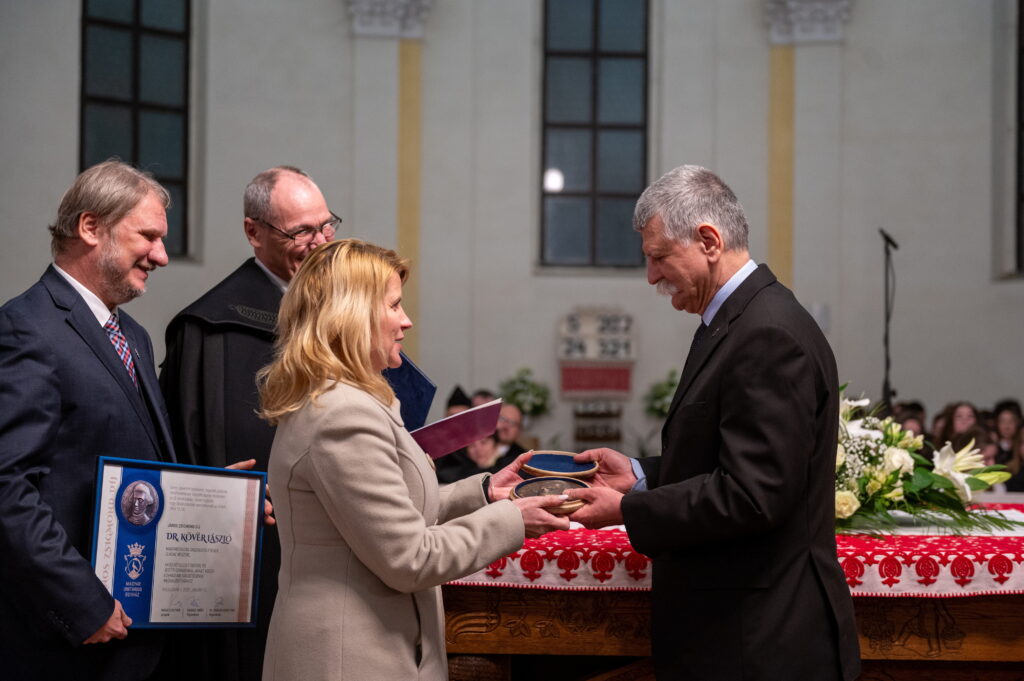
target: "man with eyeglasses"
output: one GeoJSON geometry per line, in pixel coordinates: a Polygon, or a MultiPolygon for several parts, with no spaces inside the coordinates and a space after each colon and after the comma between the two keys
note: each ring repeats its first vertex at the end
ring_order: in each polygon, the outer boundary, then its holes
{"type": "MultiPolygon", "coordinates": [[[[271,361],[277,313],[283,293],[305,257],[319,246],[333,238],[342,221],[329,210],[320,189],[306,173],[293,166],[278,166],[259,173],[244,189],[244,232],[255,254],[229,276],[173,318],[166,331],[166,356],[160,378],[172,423],[175,445],[180,447],[179,460],[186,463],[219,467],[241,460],[256,458],[255,470],[265,471],[275,430],[257,417],[258,397],[254,378],[258,369],[271,361]]],[[[266,633],[276,594],[280,552],[276,528],[266,527],[264,532],[257,628],[186,634],[179,643],[190,647],[191,654],[199,647],[202,664],[189,664],[190,678],[257,680],[261,677],[266,633]]]]}

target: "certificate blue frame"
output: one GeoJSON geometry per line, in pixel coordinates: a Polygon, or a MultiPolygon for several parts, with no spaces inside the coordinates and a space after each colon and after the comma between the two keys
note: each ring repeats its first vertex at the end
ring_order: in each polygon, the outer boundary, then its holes
{"type": "MultiPolygon", "coordinates": [[[[123,509],[117,510],[116,536],[115,543],[124,562],[114,559],[123,567],[115,572],[133,575],[130,589],[138,595],[122,601],[122,605],[133,620],[132,628],[188,628],[254,628],[257,620],[263,532],[263,521],[266,492],[267,473],[262,472],[103,456],[98,459],[93,507],[94,511],[91,556],[92,565],[96,570],[101,544],[102,488],[106,466],[113,465],[122,467],[122,476],[117,492],[118,497],[128,485],[134,485],[139,481],[150,490],[157,489],[159,497],[151,517],[144,517],[144,525],[137,526],[125,516],[123,509]],[[160,622],[151,620],[153,561],[145,565],[148,555],[135,556],[142,541],[153,542],[152,556],[159,545],[157,530],[165,509],[160,477],[163,471],[170,471],[259,480],[259,496],[255,511],[255,544],[250,568],[252,572],[251,601],[249,605],[249,618],[244,621],[223,621],[160,622]],[[131,477],[131,482],[125,482],[125,477],[131,477]],[[132,567],[133,559],[139,567],[132,567]]],[[[218,541],[215,535],[201,535],[205,540],[218,541]]]]}

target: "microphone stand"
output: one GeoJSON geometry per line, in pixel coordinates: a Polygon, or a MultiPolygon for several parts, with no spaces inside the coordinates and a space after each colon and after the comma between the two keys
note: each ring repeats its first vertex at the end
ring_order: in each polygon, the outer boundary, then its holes
{"type": "Polygon", "coordinates": [[[890,327],[895,291],[895,273],[892,258],[892,251],[899,249],[898,243],[883,229],[879,227],[879,232],[883,239],[884,245],[884,265],[885,269],[884,276],[884,334],[883,338],[884,354],[884,375],[882,391],[882,401],[888,413],[892,413],[892,401],[897,392],[890,386],[890,327]]]}

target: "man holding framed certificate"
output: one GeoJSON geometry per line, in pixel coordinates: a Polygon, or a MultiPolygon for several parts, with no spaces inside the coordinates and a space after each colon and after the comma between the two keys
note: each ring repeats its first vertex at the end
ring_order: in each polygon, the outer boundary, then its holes
{"type": "MultiPolygon", "coordinates": [[[[0,557],[0,665],[3,677],[24,681],[62,679],[97,681],[137,681],[152,676],[164,647],[164,636],[154,631],[127,631],[146,624],[135,606],[145,599],[141,581],[162,574],[157,587],[166,588],[171,569],[156,570],[145,532],[180,531],[177,540],[163,536],[164,547],[178,540],[189,558],[182,570],[217,567],[191,557],[214,549],[223,560],[231,553],[215,546],[189,548],[189,543],[222,543],[227,532],[203,530],[205,517],[244,512],[254,520],[238,534],[246,549],[241,555],[258,553],[262,475],[216,472],[245,478],[248,495],[231,492],[221,498],[221,484],[189,494],[171,491],[151,470],[174,469],[177,476],[188,472],[176,466],[170,428],[153,365],[153,352],[148,333],[118,306],[144,293],[149,273],[169,262],[163,244],[169,195],[151,176],[118,161],[106,161],[82,172],[64,196],[51,232],[54,261],[35,285],[0,308],[0,557]],[[101,508],[124,522],[93,527],[97,465],[104,456],[131,457],[147,472],[119,486],[101,508]],[[88,559],[93,541],[100,543],[123,531],[140,537],[119,554],[117,544],[108,545],[109,556],[99,551],[96,569],[88,559]],[[199,527],[164,528],[160,523],[188,511],[190,505],[200,518],[178,522],[199,527]],[[122,574],[133,583],[118,591],[95,570],[122,574]]],[[[237,586],[235,600],[240,612],[250,600],[237,586]]],[[[223,612],[219,619],[246,622],[236,613],[223,612]]],[[[250,567],[247,579],[237,570],[239,584],[257,578],[250,567]]],[[[232,467],[246,470],[256,462],[249,460],[232,467]]],[[[194,611],[182,623],[201,622],[194,611]]],[[[210,583],[206,576],[195,587],[210,583]]]]}
{"type": "MultiPolygon", "coordinates": [[[[150,176],[115,160],[84,170],[64,196],[51,232],[54,261],[35,285],[0,308],[0,556],[0,654],[4,677],[22,681],[58,679],[136,680],[150,676],[159,659],[164,638],[156,632],[126,631],[132,620],[94,572],[89,557],[96,464],[99,456],[125,456],[155,462],[175,461],[170,431],[154,368],[150,336],[119,306],[144,293],[149,273],[169,262],[162,241],[167,231],[168,193],[150,176]]],[[[143,515],[149,513],[148,490],[138,493],[143,515]]]]}

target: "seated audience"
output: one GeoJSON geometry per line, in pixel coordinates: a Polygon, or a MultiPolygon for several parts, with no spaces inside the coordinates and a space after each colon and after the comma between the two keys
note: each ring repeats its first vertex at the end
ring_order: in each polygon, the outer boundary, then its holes
{"type": "Polygon", "coordinates": [[[1014,455],[1007,464],[1006,464],[1012,476],[1005,484],[1007,491],[1014,492],[1024,492],[1024,428],[1018,432],[1014,455]]]}
{"type": "Polygon", "coordinates": [[[896,419],[903,429],[912,433],[916,436],[924,434],[924,423],[921,418],[911,413],[907,413],[896,419]]]}
{"type": "MultiPolygon", "coordinates": [[[[439,483],[446,484],[459,480],[482,471],[473,470],[468,472],[465,465],[467,461],[466,448],[464,447],[435,460],[437,478],[439,483]]],[[[445,418],[472,408],[471,398],[457,385],[450,394],[446,405],[445,418]]]]}
{"type": "MultiPolygon", "coordinates": [[[[910,418],[914,419],[922,425],[926,423],[925,413],[926,413],[923,403],[918,400],[910,400],[896,403],[893,408],[893,415],[896,420],[901,423],[906,419],[910,418]]],[[[916,432],[919,434],[923,432],[923,429],[916,432]]]]}
{"type": "Polygon", "coordinates": [[[512,459],[527,450],[517,442],[522,433],[523,415],[521,411],[516,405],[506,402],[502,404],[495,434],[497,439],[499,456],[512,459]]]}
{"type": "Polygon", "coordinates": [[[468,410],[473,406],[470,398],[463,390],[460,386],[456,385],[450,394],[446,406],[445,417],[451,416],[457,413],[468,410]]]}
{"type": "Polygon", "coordinates": [[[947,441],[952,441],[956,435],[965,433],[979,426],[979,414],[977,409],[972,403],[965,401],[959,401],[949,406],[944,410],[946,417],[942,431],[938,434],[936,446],[940,446],[947,441]]]}
{"type": "Polygon", "coordinates": [[[928,432],[926,438],[926,445],[930,444],[940,448],[943,443],[939,440],[945,428],[949,413],[954,405],[948,404],[935,414],[932,420],[931,427],[928,432]]]}
{"type": "Polygon", "coordinates": [[[493,434],[470,444],[466,447],[441,458],[436,461],[438,481],[443,484],[451,483],[481,473],[496,473],[512,463],[523,452],[502,455],[498,450],[497,437],[493,434]]]}
{"type": "Polygon", "coordinates": [[[471,401],[471,405],[474,407],[482,405],[497,399],[497,396],[492,391],[485,389],[478,389],[472,394],[471,401]]]}
{"type": "Polygon", "coordinates": [[[1021,443],[1021,414],[1019,406],[1011,404],[1000,404],[994,410],[996,426],[994,433],[994,443],[996,447],[995,463],[1007,465],[1014,458],[1014,453],[1018,450],[1021,443]]]}
{"type": "Polygon", "coordinates": [[[994,461],[996,449],[992,443],[988,432],[981,423],[978,409],[970,402],[960,401],[947,408],[948,414],[941,435],[933,442],[937,448],[941,448],[946,442],[950,442],[954,449],[958,451],[967,446],[973,441],[974,447],[980,449],[986,465],[991,465],[994,461]]]}

